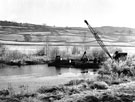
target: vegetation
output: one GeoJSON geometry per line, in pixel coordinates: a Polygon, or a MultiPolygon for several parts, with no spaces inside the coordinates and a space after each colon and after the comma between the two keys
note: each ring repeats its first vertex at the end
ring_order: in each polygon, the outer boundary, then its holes
{"type": "Polygon", "coordinates": [[[91,59],[97,58],[100,62],[103,62],[107,60],[108,58],[105,52],[100,48],[94,48],[90,50],[87,54],[88,58],[91,59]]]}
{"type": "Polygon", "coordinates": [[[4,46],[1,44],[0,45],[0,56],[2,56],[4,54],[5,50],[4,46]]]}
{"type": "Polygon", "coordinates": [[[55,59],[56,56],[61,54],[60,53],[60,52],[58,47],[55,47],[51,49],[50,54],[49,54],[51,59],[55,59]]]}
{"type": "Polygon", "coordinates": [[[24,37],[24,41],[28,42],[32,41],[32,38],[30,34],[25,34],[23,35],[24,37]]]}
{"type": "Polygon", "coordinates": [[[14,51],[9,50],[4,47],[1,47],[1,49],[0,54],[1,54],[0,58],[0,62],[5,63],[3,64],[16,65],[20,65],[18,66],[22,65],[26,65],[29,64],[27,65],[32,64],[41,64],[46,62],[47,60],[46,56],[44,56],[44,52],[43,51],[44,49],[39,50],[36,54],[31,55],[29,54],[30,55],[24,54],[16,50],[14,51]]]}
{"type": "Polygon", "coordinates": [[[73,56],[75,54],[80,54],[80,52],[76,46],[73,46],[72,52],[73,56]]]}

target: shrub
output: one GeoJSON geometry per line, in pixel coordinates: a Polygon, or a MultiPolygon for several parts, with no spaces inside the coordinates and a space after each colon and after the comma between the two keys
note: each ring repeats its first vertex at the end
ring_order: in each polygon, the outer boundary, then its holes
{"type": "Polygon", "coordinates": [[[41,56],[45,55],[45,47],[43,47],[43,48],[37,51],[35,55],[37,56],[41,56]]]}
{"type": "Polygon", "coordinates": [[[89,53],[88,57],[91,59],[97,58],[99,61],[103,62],[107,60],[107,58],[106,53],[101,49],[95,48],[91,50],[91,53],[89,53]]]}
{"type": "Polygon", "coordinates": [[[79,102],[99,102],[98,98],[95,96],[86,96],[80,100],[76,101],[79,102]]]}
{"type": "Polygon", "coordinates": [[[2,95],[6,96],[9,95],[9,91],[4,89],[2,90],[0,90],[0,97],[2,95]]]}
{"type": "Polygon", "coordinates": [[[108,87],[109,87],[107,83],[102,81],[97,81],[93,83],[90,87],[93,89],[108,89],[108,87]]]}
{"type": "Polygon", "coordinates": [[[122,101],[121,101],[119,97],[115,96],[112,94],[106,94],[106,93],[102,95],[99,100],[102,102],[124,102],[122,101]]]}
{"type": "Polygon", "coordinates": [[[106,60],[98,71],[98,74],[102,74],[100,75],[107,74],[111,74],[112,69],[111,62],[112,61],[107,60],[107,62],[106,60]]]}
{"type": "Polygon", "coordinates": [[[78,85],[85,82],[85,80],[73,80],[69,81],[69,82],[65,84],[65,86],[69,86],[78,85]]]}
{"type": "Polygon", "coordinates": [[[6,51],[4,55],[2,56],[3,60],[8,62],[9,61],[14,60],[18,60],[22,59],[27,55],[20,53],[20,52],[16,50],[17,51],[6,51]]]}
{"type": "Polygon", "coordinates": [[[49,87],[42,87],[37,90],[37,92],[42,93],[40,94],[45,93],[52,93],[53,91],[53,93],[57,91],[57,90],[61,90],[61,88],[56,86],[51,86],[49,87]]]}
{"type": "Polygon", "coordinates": [[[134,76],[135,74],[135,70],[134,66],[133,66],[131,61],[128,60],[124,61],[120,61],[119,63],[114,61],[110,61],[108,60],[106,61],[105,61],[101,67],[102,68],[98,70],[98,73],[101,74],[106,74],[117,73],[120,77],[120,74],[122,74],[130,76],[134,76]]]}
{"type": "Polygon", "coordinates": [[[126,62],[129,60],[122,62],[120,61],[119,63],[115,62],[112,62],[107,60],[107,62],[106,60],[102,66],[102,68],[98,70],[98,74],[100,74],[103,76],[99,76],[98,75],[97,80],[102,81],[104,81],[110,85],[113,84],[119,84],[127,81],[131,81],[131,78],[129,78],[135,76],[135,69],[133,65],[126,62]]]}
{"type": "Polygon", "coordinates": [[[96,77],[98,78],[95,80],[99,81],[103,81],[107,83],[108,85],[112,85],[111,84],[112,79],[110,75],[107,75],[101,76],[100,75],[96,77]]]}

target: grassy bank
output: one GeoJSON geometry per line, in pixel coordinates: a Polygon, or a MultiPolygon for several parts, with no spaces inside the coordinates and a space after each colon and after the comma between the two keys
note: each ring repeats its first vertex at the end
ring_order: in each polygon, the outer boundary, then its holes
{"type": "Polygon", "coordinates": [[[19,86],[19,91],[14,91],[14,88],[11,88],[13,87],[9,85],[8,89],[4,89],[0,91],[0,101],[5,102],[102,102],[106,101],[117,102],[115,101],[122,102],[133,102],[134,99],[135,101],[135,91],[134,93],[135,82],[127,82],[127,81],[120,84],[114,84],[114,83],[109,85],[105,82],[100,80],[93,79],[95,80],[83,79],[78,79],[76,80],[72,80],[65,84],[58,85],[52,86],[44,86],[40,87],[35,91],[31,92],[30,90],[29,92],[29,87],[24,85],[19,86]]]}

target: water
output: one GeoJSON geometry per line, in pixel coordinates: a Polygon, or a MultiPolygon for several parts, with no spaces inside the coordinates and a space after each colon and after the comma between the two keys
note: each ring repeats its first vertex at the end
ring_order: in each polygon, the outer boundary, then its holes
{"type": "Polygon", "coordinates": [[[83,69],[71,68],[61,68],[51,67],[47,67],[49,66],[45,64],[43,65],[30,65],[18,67],[19,66],[5,66],[1,65],[0,68],[0,77],[3,76],[9,76],[7,77],[16,76],[29,76],[40,77],[51,76],[55,76],[66,73],[74,73],[76,74],[81,72],[82,70],[83,69]]]}
{"type": "Polygon", "coordinates": [[[31,65],[23,66],[17,67],[19,66],[9,66],[0,64],[0,90],[6,88],[6,89],[10,86],[14,87],[14,89],[19,90],[19,86],[24,85],[29,86],[30,89],[28,90],[35,90],[44,85],[56,85],[65,83],[71,80],[72,79],[76,78],[83,77],[83,74],[79,73],[83,70],[75,68],[64,68],[48,67],[49,66],[45,64],[41,65],[31,65]]]}

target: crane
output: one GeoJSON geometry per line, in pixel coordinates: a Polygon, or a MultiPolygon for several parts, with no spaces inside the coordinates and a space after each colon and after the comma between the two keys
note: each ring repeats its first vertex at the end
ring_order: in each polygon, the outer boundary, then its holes
{"type": "Polygon", "coordinates": [[[87,21],[88,20],[84,20],[84,21],[87,25],[90,31],[94,36],[96,40],[101,47],[111,59],[113,59],[106,47],[101,39],[98,35],[96,31],[91,27],[87,21]]]}

